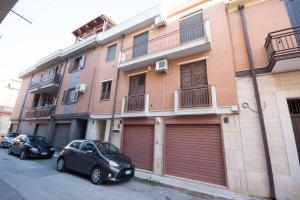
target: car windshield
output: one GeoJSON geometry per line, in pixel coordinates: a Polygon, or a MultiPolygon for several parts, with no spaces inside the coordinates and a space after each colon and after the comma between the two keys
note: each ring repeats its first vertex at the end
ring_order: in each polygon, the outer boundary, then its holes
{"type": "Polygon", "coordinates": [[[116,154],[120,153],[119,149],[113,145],[109,143],[96,143],[96,144],[99,149],[101,153],[106,154],[116,154]]]}
{"type": "Polygon", "coordinates": [[[47,144],[47,142],[45,138],[44,137],[36,136],[28,136],[27,139],[30,143],[46,144],[47,144]]]}
{"type": "Polygon", "coordinates": [[[17,135],[17,133],[7,133],[6,137],[7,136],[8,137],[15,138],[17,135]]]}

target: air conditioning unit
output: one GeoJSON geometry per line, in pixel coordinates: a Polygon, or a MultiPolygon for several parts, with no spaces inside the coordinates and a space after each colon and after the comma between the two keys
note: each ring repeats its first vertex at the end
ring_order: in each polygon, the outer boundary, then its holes
{"type": "Polygon", "coordinates": [[[76,88],[76,91],[81,93],[85,93],[87,88],[86,85],[87,84],[78,84],[76,88]]]}
{"type": "Polygon", "coordinates": [[[159,72],[167,72],[168,70],[168,60],[166,59],[158,61],[156,63],[156,71],[159,72]]]}
{"type": "Polygon", "coordinates": [[[156,17],[155,20],[154,26],[157,28],[161,27],[167,24],[166,23],[166,22],[164,18],[160,15],[156,17]]]}

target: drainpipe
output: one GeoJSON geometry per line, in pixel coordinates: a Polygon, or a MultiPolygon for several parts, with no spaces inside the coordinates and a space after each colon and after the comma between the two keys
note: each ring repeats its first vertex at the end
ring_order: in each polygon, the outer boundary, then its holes
{"type": "MultiPolygon", "coordinates": [[[[116,83],[114,98],[113,107],[112,116],[110,125],[109,134],[109,142],[111,142],[111,138],[113,126],[114,122],[115,114],[117,99],[118,90],[119,82],[120,71],[119,67],[120,63],[121,60],[119,59],[118,63],[118,67],[116,83]]],[[[120,52],[122,53],[123,48],[123,44],[125,35],[122,35],[121,38],[121,43],[120,52]]],[[[122,56],[121,53],[120,56],[122,56]]]]}
{"type": "Polygon", "coordinates": [[[270,185],[270,189],[271,197],[272,199],[276,199],[275,188],[274,183],[273,174],[270,156],[269,148],[268,144],[266,131],[263,113],[261,104],[260,95],[258,88],[258,86],[254,63],[250,42],[245,15],[244,9],[244,5],[239,5],[239,9],[241,17],[244,33],[246,43],[247,51],[249,62],[252,80],[253,83],[256,102],[259,118],[263,141],[267,167],[269,181],[270,185]]]}
{"type": "Polygon", "coordinates": [[[26,95],[23,102],[22,103],[21,111],[18,118],[18,123],[16,131],[17,132],[19,131],[20,123],[21,123],[21,119],[23,112],[23,111],[25,107],[25,105],[29,91],[30,86],[32,82],[33,77],[33,73],[31,76],[31,78],[29,84],[27,88],[26,95]]]}

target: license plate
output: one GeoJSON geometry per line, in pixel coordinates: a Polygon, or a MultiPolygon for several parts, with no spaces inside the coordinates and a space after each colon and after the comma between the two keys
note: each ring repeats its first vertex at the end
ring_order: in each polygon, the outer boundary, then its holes
{"type": "Polygon", "coordinates": [[[42,152],[41,155],[47,155],[49,153],[45,152],[42,152]]]}
{"type": "Polygon", "coordinates": [[[131,170],[128,170],[126,171],[125,172],[126,175],[131,174],[131,170]]]}

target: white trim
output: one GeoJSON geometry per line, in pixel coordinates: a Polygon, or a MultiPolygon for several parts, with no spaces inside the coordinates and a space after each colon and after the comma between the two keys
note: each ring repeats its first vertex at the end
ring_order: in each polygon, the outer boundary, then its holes
{"type": "Polygon", "coordinates": [[[108,82],[109,81],[113,81],[113,79],[105,79],[107,80],[102,80],[101,83],[108,82]]]}
{"type": "Polygon", "coordinates": [[[183,65],[196,62],[199,61],[207,60],[205,61],[207,61],[209,57],[210,56],[206,56],[204,57],[200,57],[195,59],[182,62],[176,64],[179,66],[179,65],[183,65]]]}
{"type": "Polygon", "coordinates": [[[197,11],[195,11],[187,14],[179,18],[180,21],[185,20],[185,19],[195,15],[202,12],[203,15],[203,8],[201,8],[197,11]]]}
{"type": "Polygon", "coordinates": [[[134,76],[142,74],[145,74],[151,70],[146,70],[144,71],[143,71],[135,73],[129,74],[128,77],[134,76]]]}

